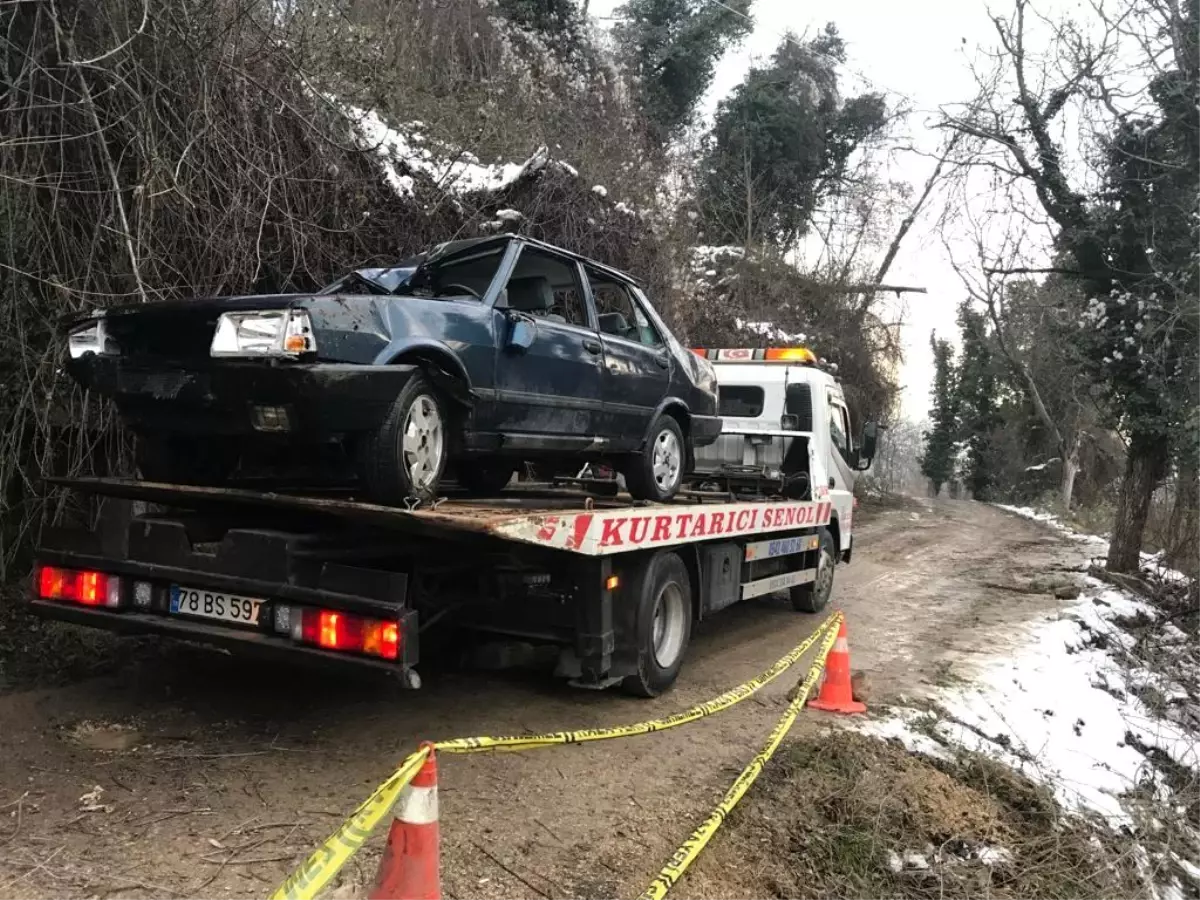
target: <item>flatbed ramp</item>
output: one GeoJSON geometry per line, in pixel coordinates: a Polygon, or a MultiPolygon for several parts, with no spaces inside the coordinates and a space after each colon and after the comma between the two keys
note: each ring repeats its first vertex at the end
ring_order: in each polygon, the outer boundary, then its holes
{"type": "Polygon", "coordinates": [[[827,525],[833,505],[827,500],[730,500],[726,494],[697,501],[695,495],[665,504],[636,505],[620,498],[595,498],[581,493],[516,487],[497,498],[486,500],[449,498],[425,507],[404,509],[363,502],[344,496],[311,496],[277,491],[158,483],[116,477],[47,478],[46,482],[97,495],[181,507],[257,507],[327,516],[407,533],[441,532],[448,537],[474,534],[588,556],[600,556],[720,538],[741,537],[827,525]]]}

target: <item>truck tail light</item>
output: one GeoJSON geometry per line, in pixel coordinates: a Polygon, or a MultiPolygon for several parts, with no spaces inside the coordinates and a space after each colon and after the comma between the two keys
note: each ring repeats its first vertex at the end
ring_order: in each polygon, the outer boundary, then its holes
{"type": "Polygon", "coordinates": [[[399,622],[369,619],[338,611],[306,608],[300,609],[293,607],[290,616],[294,618],[299,611],[299,629],[293,626],[292,635],[304,643],[314,645],[327,650],[361,653],[391,660],[398,659],[402,638],[399,622]]]}
{"type": "Polygon", "coordinates": [[[40,599],[71,602],[89,606],[116,608],[121,605],[120,578],[99,571],[66,569],[52,566],[40,566],[36,576],[37,594],[40,599]]]}

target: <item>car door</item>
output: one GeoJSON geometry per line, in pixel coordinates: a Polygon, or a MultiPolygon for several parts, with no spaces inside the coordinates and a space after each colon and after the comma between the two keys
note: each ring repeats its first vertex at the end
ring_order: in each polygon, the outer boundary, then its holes
{"type": "Polygon", "coordinates": [[[605,403],[604,426],[614,449],[634,449],[641,444],[655,412],[666,395],[670,385],[672,357],[658,329],[642,309],[637,297],[624,283],[601,270],[585,265],[584,270],[596,317],[604,355],[603,394],[605,403]]]}
{"type": "Polygon", "coordinates": [[[496,360],[496,430],[502,434],[505,448],[535,451],[577,451],[593,446],[602,431],[603,350],[574,261],[544,249],[527,245],[522,247],[497,306],[505,320],[496,360]],[[527,346],[514,346],[508,338],[517,323],[524,323],[532,337],[527,346]]]}

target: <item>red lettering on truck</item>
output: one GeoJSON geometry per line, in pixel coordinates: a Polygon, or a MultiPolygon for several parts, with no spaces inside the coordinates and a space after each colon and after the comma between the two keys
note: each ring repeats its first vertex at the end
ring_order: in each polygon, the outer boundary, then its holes
{"type": "Polygon", "coordinates": [[[632,544],[640,544],[644,542],[649,531],[650,519],[647,517],[639,517],[631,520],[629,539],[632,544]]]}
{"type": "Polygon", "coordinates": [[[621,533],[621,527],[628,521],[628,517],[604,519],[603,528],[600,540],[600,546],[604,547],[624,545],[624,540],[621,533]]]}
{"type": "Polygon", "coordinates": [[[672,522],[671,516],[665,515],[660,515],[655,517],[655,526],[651,540],[655,542],[669,540],[672,522]]]}

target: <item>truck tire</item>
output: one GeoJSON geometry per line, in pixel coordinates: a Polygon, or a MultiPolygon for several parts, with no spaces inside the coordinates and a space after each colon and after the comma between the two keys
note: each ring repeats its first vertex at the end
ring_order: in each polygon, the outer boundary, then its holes
{"type": "Polygon", "coordinates": [[[368,495],[373,501],[390,505],[401,505],[410,500],[431,501],[436,496],[448,456],[450,419],[445,402],[435,387],[423,373],[415,373],[404,386],[377,431],[366,438],[361,445],[361,469],[368,495]]]}
{"type": "Polygon", "coordinates": [[[690,640],[692,624],[692,588],[687,568],[678,555],[672,552],[659,552],[638,570],[629,585],[631,599],[636,604],[632,638],[637,651],[637,671],[623,679],[622,689],[636,696],[650,698],[658,696],[673,685],[680,671],[690,640]]]}
{"type": "Polygon", "coordinates": [[[795,586],[789,590],[793,607],[796,611],[808,613],[817,613],[823,610],[828,603],[832,592],[837,555],[836,547],[831,532],[822,527],[818,531],[820,541],[817,552],[818,560],[816,576],[813,582],[795,586]]]}
{"type": "Polygon", "coordinates": [[[157,435],[137,434],[135,448],[135,462],[141,478],[147,481],[211,486],[223,484],[234,473],[239,461],[239,448],[232,442],[209,438],[187,438],[176,435],[157,435]]]}
{"type": "Polygon", "coordinates": [[[664,502],[674,497],[682,483],[688,457],[687,446],[679,423],[673,416],[663,413],[658,416],[652,426],[643,452],[635,456],[624,472],[627,488],[631,496],[637,500],[664,502]]]}
{"type": "Polygon", "coordinates": [[[468,458],[461,459],[457,464],[456,479],[459,485],[469,493],[484,496],[498,494],[510,483],[517,467],[516,463],[510,459],[498,458],[468,458]]]}

